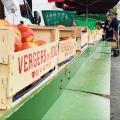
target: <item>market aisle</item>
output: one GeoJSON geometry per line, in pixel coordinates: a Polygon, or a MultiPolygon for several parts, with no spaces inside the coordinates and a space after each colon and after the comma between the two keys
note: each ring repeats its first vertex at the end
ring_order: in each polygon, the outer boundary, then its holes
{"type": "Polygon", "coordinates": [[[111,120],[120,120],[120,57],[112,57],[112,61],[111,66],[112,67],[111,74],[111,120]]]}

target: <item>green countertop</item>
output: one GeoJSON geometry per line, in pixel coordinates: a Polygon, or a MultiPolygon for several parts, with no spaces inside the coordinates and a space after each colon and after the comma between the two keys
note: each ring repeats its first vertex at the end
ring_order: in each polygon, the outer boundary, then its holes
{"type": "Polygon", "coordinates": [[[95,48],[92,50],[92,54],[89,50],[89,54],[84,53],[77,61],[68,67],[68,71],[70,68],[70,73],[72,73],[72,70],[77,69],[73,74],[73,77],[72,75],[69,83],[68,83],[66,87],[63,87],[64,90],[62,94],[59,98],[49,110],[45,115],[42,120],[110,120],[110,102],[109,98],[105,97],[104,95],[110,96],[110,67],[111,51],[110,44],[104,43],[106,42],[102,42],[98,44],[97,44],[95,48]]]}
{"type": "Polygon", "coordinates": [[[76,91],[77,92],[66,90],[65,90],[59,98],[50,109],[42,119],[43,120],[110,120],[110,104],[109,99],[95,95],[90,94],[76,91]]]}
{"type": "Polygon", "coordinates": [[[101,94],[106,95],[110,95],[110,63],[111,65],[110,60],[110,54],[98,53],[94,53],[94,55],[86,61],[83,64],[79,66],[79,69],[69,83],[65,89],[69,89],[79,91],[84,91],[88,92],[101,94]]]}

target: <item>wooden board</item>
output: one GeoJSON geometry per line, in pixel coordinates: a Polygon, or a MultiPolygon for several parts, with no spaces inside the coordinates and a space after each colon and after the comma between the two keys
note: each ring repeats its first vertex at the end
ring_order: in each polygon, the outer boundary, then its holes
{"type": "Polygon", "coordinates": [[[57,40],[58,40],[57,37],[57,28],[49,27],[36,27],[38,28],[34,27],[31,27],[32,31],[33,29],[35,39],[34,40],[34,41],[41,40],[42,40],[48,43],[49,42],[53,42],[57,40]]]}
{"type": "Polygon", "coordinates": [[[76,52],[77,50],[80,51],[81,51],[81,38],[77,37],[76,40],[76,46],[75,44],[76,48],[76,52]]]}
{"type": "Polygon", "coordinates": [[[4,64],[8,64],[8,57],[10,53],[11,55],[14,51],[14,43],[15,33],[13,32],[13,28],[9,27],[0,27],[0,43],[1,47],[0,48],[0,63],[4,64]]]}
{"type": "Polygon", "coordinates": [[[59,58],[58,63],[60,63],[69,58],[70,57],[75,55],[75,40],[73,39],[69,39],[71,40],[61,41],[60,40],[59,47],[59,58]]]}
{"type": "Polygon", "coordinates": [[[76,36],[77,38],[81,38],[81,27],[71,27],[76,30],[76,36]]]}
{"type": "Polygon", "coordinates": [[[7,78],[3,77],[0,76],[0,109],[6,109],[7,107],[7,98],[6,100],[7,96],[6,97],[7,89],[7,78]]]}
{"type": "Polygon", "coordinates": [[[87,43],[91,44],[94,44],[95,40],[95,31],[93,30],[89,30],[88,40],[89,42],[87,43]]]}
{"type": "Polygon", "coordinates": [[[97,29],[95,30],[96,32],[95,41],[98,41],[102,39],[103,31],[103,29],[99,29],[101,30],[97,29]]]}
{"type": "Polygon", "coordinates": [[[81,35],[81,49],[82,53],[86,48],[87,50],[88,44],[88,33],[86,32],[82,32],[81,35]]]}
{"type": "Polygon", "coordinates": [[[83,26],[84,27],[73,27],[76,31],[76,50],[79,51],[77,50],[84,51],[88,46],[88,28],[83,26]]]}
{"type": "Polygon", "coordinates": [[[58,55],[59,53],[58,59],[58,63],[60,63],[67,59],[68,59],[72,56],[74,56],[76,52],[75,53],[76,49],[75,47],[76,43],[76,32],[74,28],[66,28],[62,29],[58,29],[58,39],[60,40],[61,37],[69,37],[69,39],[63,41],[59,41],[59,51],[58,55]]]}
{"type": "Polygon", "coordinates": [[[58,43],[57,42],[53,42],[42,46],[33,48],[23,51],[21,51],[10,56],[10,72],[8,86],[8,95],[9,97],[13,95],[30,84],[37,80],[43,75],[53,68],[57,65],[58,45],[58,43]]]}

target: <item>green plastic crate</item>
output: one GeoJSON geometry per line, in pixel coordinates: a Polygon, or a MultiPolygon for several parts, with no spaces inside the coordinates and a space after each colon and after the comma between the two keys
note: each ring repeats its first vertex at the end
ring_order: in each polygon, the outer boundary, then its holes
{"type": "Polygon", "coordinates": [[[55,10],[43,10],[42,13],[44,21],[46,26],[54,26],[61,25],[68,26],[66,27],[72,26],[73,21],[75,17],[76,13],[75,11],[69,11],[55,10]]]}
{"type": "Polygon", "coordinates": [[[94,30],[96,27],[96,19],[90,18],[76,18],[75,21],[76,25],[79,26],[89,26],[87,27],[91,30],[94,30]]]}

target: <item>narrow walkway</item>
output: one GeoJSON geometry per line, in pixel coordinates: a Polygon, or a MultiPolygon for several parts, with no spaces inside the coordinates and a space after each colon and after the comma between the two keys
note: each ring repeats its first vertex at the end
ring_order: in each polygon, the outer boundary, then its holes
{"type": "Polygon", "coordinates": [[[111,67],[112,65],[111,76],[111,120],[120,120],[120,57],[112,57],[112,62],[111,67]]]}

